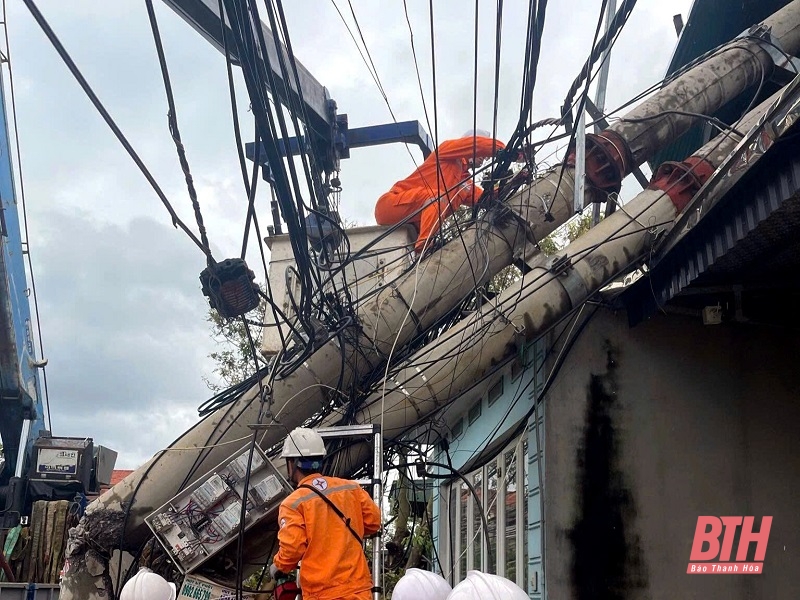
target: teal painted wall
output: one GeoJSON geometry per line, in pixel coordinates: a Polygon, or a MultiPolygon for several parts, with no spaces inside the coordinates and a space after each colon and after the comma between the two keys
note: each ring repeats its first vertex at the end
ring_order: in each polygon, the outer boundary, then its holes
{"type": "MultiPolygon", "coordinates": [[[[527,414],[533,410],[533,402],[540,391],[546,377],[545,366],[545,344],[537,342],[528,347],[515,365],[507,364],[502,371],[502,392],[494,383],[480,399],[467,406],[458,406],[458,411],[446,416],[446,421],[450,424],[451,434],[447,436],[450,445],[449,454],[453,467],[466,473],[474,471],[473,465],[482,463],[482,454],[496,450],[498,445],[503,447],[522,436],[527,440],[527,455],[523,460],[527,484],[525,498],[527,518],[523,520],[523,515],[518,515],[517,523],[525,523],[524,554],[518,557],[518,564],[525,564],[524,579],[530,598],[540,600],[544,599],[542,524],[540,473],[544,475],[543,456],[541,469],[536,448],[544,447],[544,417],[542,404],[537,410],[539,435],[533,426],[534,418],[527,414]]],[[[441,555],[443,550],[439,544],[441,503],[438,485],[434,490],[433,539],[441,555]]],[[[435,459],[445,464],[449,457],[441,450],[435,459]]]]}

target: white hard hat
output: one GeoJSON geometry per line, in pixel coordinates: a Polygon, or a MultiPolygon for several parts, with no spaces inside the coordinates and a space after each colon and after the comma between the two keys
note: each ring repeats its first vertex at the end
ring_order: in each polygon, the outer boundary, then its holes
{"type": "Polygon", "coordinates": [[[462,138],[475,137],[485,137],[490,138],[492,137],[491,133],[485,130],[479,129],[468,129],[462,136],[462,138]]]}
{"type": "Polygon", "coordinates": [[[123,586],[120,596],[120,600],[175,600],[177,593],[176,587],[174,583],[168,582],[162,577],[146,568],[143,568],[123,586]]]}
{"type": "Polygon", "coordinates": [[[529,600],[528,594],[518,586],[509,580],[497,575],[486,574],[478,571],[469,571],[466,579],[456,585],[446,599],[449,600],[529,600]]]}
{"type": "Polygon", "coordinates": [[[409,568],[396,584],[391,596],[392,600],[445,600],[452,589],[445,579],[438,574],[432,572],[414,568],[409,568]]]}
{"type": "Polygon", "coordinates": [[[323,457],[327,454],[324,442],[321,436],[315,430],[300,427],[295,429],[289,434],[285,440],[282,453],[280,458],[294,458],[323,457]]]}

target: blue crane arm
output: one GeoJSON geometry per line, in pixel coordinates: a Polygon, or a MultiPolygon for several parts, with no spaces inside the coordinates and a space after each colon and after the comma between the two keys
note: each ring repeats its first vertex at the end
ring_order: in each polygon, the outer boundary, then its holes
{"type": "MultiPolygon", "coordinates": [[[[407,143],[417,145],[425,159],[434,149],[434,143],[419,121],[414,120],[348,129],[340,124],[336,145],[342,158],[348,158],[350,149],[395,143],[407,143]]],[[[302,138],[292,137],[287,140],[280,140],[278,146],[281,156],[297,155],[305,152],[304,142],[302,138]]],[[[245,145],[245,153],[247,158],[266,166],[268,161],[262,144],[256,153],[256,144],[251,142],[245,145]]]]}
{"type": "MultiPolygon", "coordinates": [[[[278,47],[285,57],[289,55],[284,45],[276,39],[270,29],[261,23],[268,52],[268,67],[272,72],[277,89],[270,90],[284,106],[302,106],[307,119],[306,125],[311,139],[304,140],[322,161],[322,168],[329,172],[337,169],[338,158],[349,158],[349,149],[361,147],[400,142],[411,143],[419,146],[425,158],[434,148],[433,141],[418,121],[409,121],[348,129],[347,115],[336,115],[337,104],[330,97],[328,90],[295,58],[300,91],[294,80],[290,79],[287,86],[279,66],[278,47]]],[[[162,0],[219,50],[225,51],[218,0],[162,0]]],[[[279,142],[282,155],[299,154],[301,143],[295,137],[279,142]]],[[[226,24],[224,31],[232,61],[238,62],[230,28],[226,24]]],[[[247,152],[250,159],[255,159],[255,144],[248,144],[247,152]]]]}
{"type": "Polygon", "coordinates": [[[14,180],[2,77],[0,72],[0,113],[2,117],[2,130],[0,134],[0,433],[2,437],[5,466],[0,476],[2,484],[14,474],[21,444],[26,444],[28,454],[36,437],[44,427],[44,416],[34,349],[28,286],[24,262],[24,254],[14,180]]]}

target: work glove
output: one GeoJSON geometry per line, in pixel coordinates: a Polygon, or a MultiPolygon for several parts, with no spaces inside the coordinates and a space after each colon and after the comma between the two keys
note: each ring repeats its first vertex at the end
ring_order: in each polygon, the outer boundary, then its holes
{"type": "Polygon", "coordinates": [[[286,574],[281,571],[274,562],[270,566],[269,571],[271,579],[276,580],[279,578],[285,578],[286,574]]]}

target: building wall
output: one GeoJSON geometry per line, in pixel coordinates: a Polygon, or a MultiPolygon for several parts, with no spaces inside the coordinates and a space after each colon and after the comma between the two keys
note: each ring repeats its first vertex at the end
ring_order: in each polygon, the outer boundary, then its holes
{"type": "MultiPolygon", "coordinates": [[[[434,488],[433,535],[445,576],[453,584],[466,577],[466,571],[473,569],[502,574],[528,590],[532,599],[542,598],[542,540],[539,475],[536,448],[544,437],[543,412],[537,412],[540,425],[538,438],[533,427],[533,418],[528,416],[534,398],[541,388],[545,374],[543,364],[544,344],[532,344],[516,365],[505,365],[485,386],[486,390],[479,399],[458,407],[443,416],[448,425],[449,459],[475,486],[487,513],[492,535],[487,539],[475,517],[476,503],[459,481],[442,483],[434,488]],[[471,467],[482,455],[499,453],[498,457],[482,468],[471,467]],[[486,551],[490,538],[492,542],[491,553],[486,551]],[[505,526],[514,520],[513,531],[505,526]],[[487,559],[489,553],[495,558],[492,564],[487,559]],[[502,381],[502,392],[496,386],[502,381]],[[462,521],[462,512],[468,516],[462,521]]],[[[448,463],[448,456],[442,451],[436,458],[437,462],[448,463]]]]}
{"type": "Polygon", "coordinates": [[[546,396],[545,449],[545,581],[548,599],[741,599],[800,598],[800,513],[797,509],[800,486],[800,370],[797,365],[800,343],[792,332],[750,325],[704,326],[697,320],[663,314],[631,329],[623,316],[600,310],[582,333],[546,396]],[[762,575],[706,576],[686,574],[697,518],[701,515],[731,515],[774,516],[762,575]]]}

